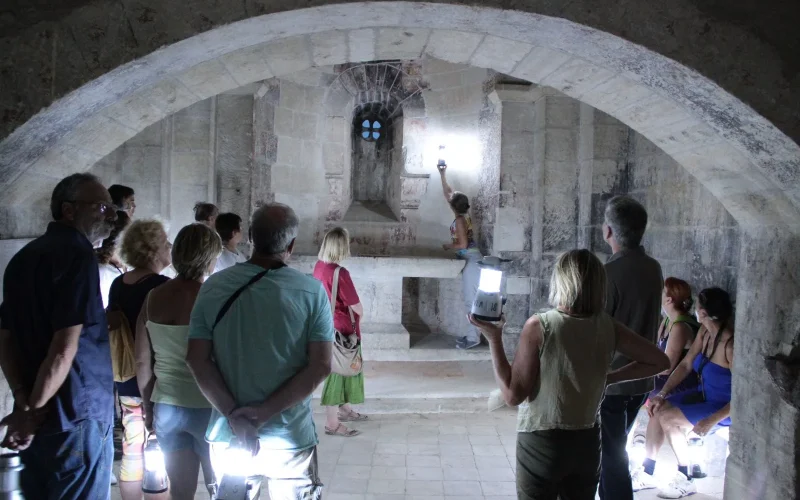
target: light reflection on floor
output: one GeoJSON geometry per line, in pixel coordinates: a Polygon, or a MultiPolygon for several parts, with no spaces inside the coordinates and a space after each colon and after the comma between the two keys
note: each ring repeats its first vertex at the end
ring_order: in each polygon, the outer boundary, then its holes
{"type": "MultiPolygon", "coordinates": [[[[457,498],[461,500],[515,500],[515,414],[509,411],[490,413],[471,414],[375,415],[369,421],[352,425],[363,432],[360,436],[349,438],[326,436],[321,431],[324,423],[320,415],[314,415],[320,437],[319,454],[320,474],[325,486],[324,500],[441,500],[457,498]]],[[[722,499],[723,480],[717,476],[697,481],[699,493],[689,497],[693,500],[722,499]]],[[[666,445],[658,459],[657,478],[671,474],[675,467],[674,455],[666,445]]],[[[657,499],[655,489],[636,493],[637,500],[657,499]]],[[[200,483],[196,499],[208,500],[208,496],[200,483]]],[[[120,499],[118,488],[113,487],[112,500],[120,499]]]]}

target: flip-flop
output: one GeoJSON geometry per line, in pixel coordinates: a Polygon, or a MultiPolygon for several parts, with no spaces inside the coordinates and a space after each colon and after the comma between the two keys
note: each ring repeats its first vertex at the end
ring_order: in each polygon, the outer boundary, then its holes
{"type": "Polygon", "coordinates": [[[353,422],[366,421],[369,417],[354,411],[352,411],[346,414],[339,413],[339,418],[340,422],[353,422]]]}
{"type": "Polygon", "coordinates": [[[331,429],[325,426],[325,435],[332,435],[346,437],[353,437],[359,435],[360,431],[353,429],[349,429],[341,424],[339,424],[336,429],[331,429]]]}

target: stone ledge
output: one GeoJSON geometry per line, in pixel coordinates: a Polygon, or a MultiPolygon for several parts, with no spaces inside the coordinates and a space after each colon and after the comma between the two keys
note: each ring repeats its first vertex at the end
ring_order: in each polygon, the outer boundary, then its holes
{"type": "MultiPolygon", "coordinates": [[[[464,261],[451,258],[432,256],[404,256],[400,255],[380,257],[353,256],[341,264],[349,270],[351,276],[368,279],[381,279],[409,277],[432,278],[457,278],[464,266],[464,261]]],[[[292,268],[311,274],[318,257],[309,255],[297,255],[292,257],[290,264],[292,268]]],[[[403,251],[413,249],[399,249],[403,251]]]]}

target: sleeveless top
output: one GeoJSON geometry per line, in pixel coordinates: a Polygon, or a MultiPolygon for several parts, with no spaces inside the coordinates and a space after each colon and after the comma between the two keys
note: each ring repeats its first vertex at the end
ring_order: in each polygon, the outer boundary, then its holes
{"type": "MultiPolygon", "coordinates": [[[[476,248],[478,247],[475,241],[473,232],[473,228],[470,215],[466,214],[467,215],[463,215],[466,223],[467,237],[467,249],[476,248]]],[[[450,227],[451,240],[454,244],[458,242],[457,233],[456,231],[457,225],[456,223],[457,219],[454,219],[450,227]]]]}
{"type": "Polygon", "coordinates": [[[156,380],[150,401],[157,403],[161,403],[190,408],[211,408],[210,404],[200,390],[185,361],[188,344],[189,325],[167,325],[148,321],[147,325],[154,357],[154,373],[156,380]]]}
{"type": "Polygon", "coordinates": [[[605,381],[616,347],[616,334],[613,320],[605,311],[590,317],[575,317],[555,309],[537,314],[542,324],[543,342],[539,352],[540,364],[539,376],[532,395],[518,407],[517,432],[528,432],[555,429],[574,430],[592,428],[597,424],[600,405],[605,391],[605,381]]]}

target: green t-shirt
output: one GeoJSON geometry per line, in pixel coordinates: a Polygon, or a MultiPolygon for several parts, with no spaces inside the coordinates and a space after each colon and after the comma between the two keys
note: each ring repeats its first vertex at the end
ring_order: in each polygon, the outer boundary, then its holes
{"type": "MultiPolygon", "coordinates": [[[[271,271],[263,278],[246,289],[237,299],[213,331],[212,327],[219,311],[230,296],[239,288],[264,269],[251,263],[241,263],[213,275],[205,282],[199,293],[191,316],[189,339],[212,340],[214,358],[225,382],[239,406],[260,403],[308,364],[308,342],[333,341],[334,331],[330,307],[326,293],[321,283],[312,277],[288,267],[271,271]]],[[[283,450],[302,450],[317,444],[318,440],[311,410],[311,395],[301,403],[275,416],[259,429],[261,448],[283,450]]],[[[232,435],[226,419],[214,409],[207,434],[209,440],[215,442],[229,441],[232,435]]]]}

